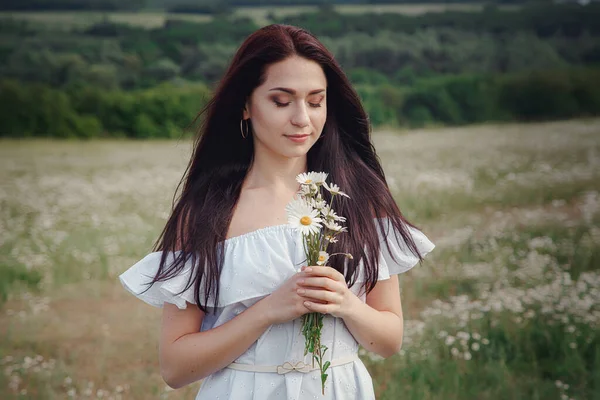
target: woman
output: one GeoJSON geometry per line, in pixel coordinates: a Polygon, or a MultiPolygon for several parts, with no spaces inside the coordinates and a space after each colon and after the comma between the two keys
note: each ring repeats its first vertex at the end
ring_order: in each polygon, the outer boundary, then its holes
{"type": "Polygon", "coordinates": [[[353,88],[330,52],[311,34],[300,28],[278,24],[265,27],[250,35],[236,53],[226,73],[204,111],[204,121],[183,181],[185,186],[153,251],[120,276],[123,286],[147,303],[164,308],[159,351],[161,374],[168,385],[176,389],[204,378],[196,399],[374,399],[372,379],[357,354],[359,345],[386,358],[398,352],[402,344],[403,321],[397,274],[410,269],[435,247],[420,231],[406,221],[392,198],[370,137],[368,119],[353,88]],[[301,236],[287,222],[285,207],[300,189],[295,176],[306,171],[323,171],[351,197],[336,205],[337,214],[347,217],[348,232],[338,236],[339,241],[330,245],[330,252],[350,252],[355,259],[332,258],[329,265],[298,269],[304,258],[301,236]],[[321,342],[329,348],[323,359],[332,361],[323,397],[319,369],[312,369],[311,354],[304,356],[304,338],[301,333],[301,315],[311,312],[325,313],[321,342]]]}

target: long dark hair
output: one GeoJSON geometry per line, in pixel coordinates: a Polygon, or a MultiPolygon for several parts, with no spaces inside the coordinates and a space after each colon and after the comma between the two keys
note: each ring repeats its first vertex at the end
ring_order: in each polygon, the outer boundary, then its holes
{"type": "MultiPolygon", "coordinates": [[[[219,279],[224,260],[224,244],[235,206],[239,198],[243,182],[253,162],[254,147],[251,138],[242,138],[239,125],[245,103],[255,88],[264,82],[266,67],[294,55],[316,62],[323,68],[327,81],[327,116],[321,137],[307,153],[307,170],[328,172],[328,181],[336,183],[351,198],[336,203],[336,212],[347,218],[348,233],[340,235],[338,242],[330,245],[329,252],[349,252],[355,257],[351,261],[338,256],[331,259],[330,266],[343,273],[347,262],[345,277],[349,287],[356,283],[359,262],[363,260],[366,293],[371,292],[377,281],[380,244],[375,218],[389,217],[397,241],[398,233],[414,255],[423,260],[406,226],[414,226],[404,219],[390,192],[380,162],[370,138],[370,123],[356,92],[334,57],[315,36],[303,29],[289,25],[273,24],[260,29],[248,37],[237,51],[211,99],[199,115],[204,117],[195,142],[191,159],[175,193],[183,183],[182,193],[173,204],[173,210],[160,236],[154,245],[154,251],[163,251],[157,274],[150,284],[171,278],[181,272],[190,258],[193,270],[185,290],[194,284],[194,297],[199,308],[206,313],[211,294],[216,308],[219,297],[219,279]],[[174,262],[166,267],[166,259],[169,252],[177,252],[174,262]],[[201,283],[204,290],[204,298],[200,299],[201,283]]],[[[383,220],[379,228],[384,229],[383,220]]]]}

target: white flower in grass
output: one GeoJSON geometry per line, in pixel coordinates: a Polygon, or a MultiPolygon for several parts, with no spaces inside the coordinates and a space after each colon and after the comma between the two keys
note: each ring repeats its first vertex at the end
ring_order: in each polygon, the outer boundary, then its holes
{"type": "Polygon", "coordinates": [[[323,184],[324,186],[331,194],[336,195],[341,195],[346,197],[349,198],[350,196],[340,190],[339,186],[336,185],[332,183],[333,184],[328,185],[328,184],[324,182],[323,184]]]}
{"type": "Polygon", "coordinates": [[[472,356],[470,352],[465,352],[464,355],[464,359],[467,360],[471,360],[472,356]]]}
{"type": "Polygon", "coordinates": [[[340,225],[334,222],[330,222],[326,220],[322,222],[328,229],[337,233],[347,231],[347,228],[340,225]]]}
{"type": "Polygon", "coordinates": [[[288,223],[300,230],[303,235],[316,234],[320,231],[322,219],[318,217],[319,212],[313,208],[305,201],[301,199],[292,200],[286,207],[288,216],[288,223]]]}
{"type": "Polygon", "coordinates": [[[327,262],[329,258],[329,254],[328,253],[324,251],[320,251],[318,257],[317,265],[323,265],[327,262]]]}

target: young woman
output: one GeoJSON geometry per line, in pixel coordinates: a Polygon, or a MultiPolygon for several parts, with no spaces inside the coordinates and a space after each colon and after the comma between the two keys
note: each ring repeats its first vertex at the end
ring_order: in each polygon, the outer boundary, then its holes
{"type": "Polygon", "coordinates": [[[369,121],[355,91],[331,53],[310,33],[297,27],[274,24],[256,31],[241,45],[203,114],[203,124],[183,180],[184,187],[153,250],[119,277],[124,287],[149,304],[164,308],[159,351],[161,375],[169,386],[176,388],[204,379],[196,399],[361,399],[374,399],[372,379],[357,354],[359,345],[386,358],[398,352],[402,344],[403,318],[397,275],[415,266],[434,246],[425,235],[404,219],[389,190],[370,136],[369,121]],[[329,181],[338,184],[351,198],[336,203],[336,213],[345,217],[348,231],[338,236],[339,241],[330,245],[329,252],[351,252],[353,260],[333,256],[328,266],[305,266],[301,234],[287,223],[285,207],[300,189],[296,176],[307,171],[326,171],[329,181]],[[312,369],[311,354],[304,355],[304,338],[301,332],[302,315],[311,312],[325,313],[321,342],[329,348],[323,359],[331,361],[323,397],[319,369],[312,369]]]}

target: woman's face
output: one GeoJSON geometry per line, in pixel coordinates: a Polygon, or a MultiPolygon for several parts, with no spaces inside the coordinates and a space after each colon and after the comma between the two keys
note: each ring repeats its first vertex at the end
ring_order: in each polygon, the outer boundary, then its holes
{"type": "Polygon", "coordinates": [[[252,92],[243,114],[244,119],[250,118],[256,150],[265,149],[281,156],[291,158],[305,155],[321,135],[327,117],[326,100],[326,93],[327,83],[325,75],[320,65],[313,61],[297,56],[292,56],[280,62],[268,66],[266,70],[266,81],[252,92]]]}

